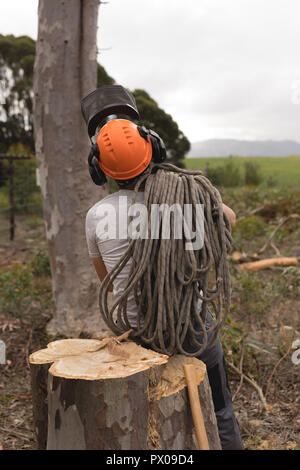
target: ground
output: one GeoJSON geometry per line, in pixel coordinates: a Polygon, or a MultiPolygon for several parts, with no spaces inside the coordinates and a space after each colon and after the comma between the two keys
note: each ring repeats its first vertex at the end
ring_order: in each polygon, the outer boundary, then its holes
{"type": "MultiPolygon", "coordinates": [[[[254,273],[240,271],[239,262],[230,260],[233,292],[230,317],[222,334],[222,342],[225,354],[231,390],[244,444],[247,449],[300,449],[300,399],[299,388],[300,366],[292,362],[292,344],[295,339],[300,339],[300,267],[278,267],[254,273]]],[[[9,242],[7,232],[0,233],[0,337],[7,345],[7,364],[0,366],[0,445],[5,449],[36,449],[33,426],[28,355],[56,338],[49,337],[44,329],[52,315],[51,284],[43,223],[39,217],[25,214],[17,216],[16,241],[9,242]]],[[[233,250],[242,253],[250,259],[264,244],[281,219],[293,213],[300,213],[300,191],[291,189],[246,187],[222,190],[223,201],[236,210],[238,219],[233,235],[233,250]]],[[[273,240],[275,247],[268,246],[260,257],[274,257],[276,248],[282,255],[300,257],[300,221],[291,219],[279,229],[273,240]]]]}

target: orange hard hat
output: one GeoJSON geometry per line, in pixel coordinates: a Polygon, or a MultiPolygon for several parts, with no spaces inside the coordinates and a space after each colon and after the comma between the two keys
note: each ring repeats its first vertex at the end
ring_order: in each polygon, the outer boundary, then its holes
{"type": "Polygon", "coordinates": [[[152,157],[152,145],[149,137],[146,139],[140,135],[137,125],[128,120],[122,119],[112,119],[102,127],[97,137],[97,143],[100,153],[100,157],[98,163],[102,171],[111,178],[118,180],[125,180],[133,178],[139,175],[148,167],[152,157]]]}

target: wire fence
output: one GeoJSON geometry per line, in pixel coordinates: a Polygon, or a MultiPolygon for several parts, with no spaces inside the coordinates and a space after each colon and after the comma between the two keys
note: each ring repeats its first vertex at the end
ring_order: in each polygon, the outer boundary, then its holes
{"type": "MultiPolygon", "coordinates": [[[[36,202],[38,203],[32,203],[17,205],[15,207],[15,217],[21,215],[29,215],[42,217],[43,213],[42,212],[42,207],[41,203],[36,202]]],[[[8,222],[4,228],[3,225],[3,221],[2,219],[1,224],[0,233],[9,232],[11,229],[11,224],[8,222]]],[[[4,208],[0,208],[0,215],[2,214],[7,215],[7,213],[9,217],[9,213],[11,208],[9,206],[4,208]]],[[[15,230],[16,228],[16,223],[15,225],[15,230]]]]}
{"type": "Polygon", "coordinates": [[[0,177],[2,202],[4,202],[4,206],[0,207],[0,216],[3,215],[0,228],[0,233],[9,232],[9,237],[12,242],[15,237],[16,224],[15,221],[18,214],[24,214],[42,216],[42,207],[41,200],[30,202],[28,195],[32,189],[32,179],[34,179],[34,183],[33,187],[35,192],[38,192],[38,186],[36,185],[35,170],[31,168],[28,176],[25,171],[25,165],[19,166],[19,175],[21,172],[21,182],[20,177],[16,178],[16,173],[15,162],[18,161],[32,160],[32,157],[27,155],[20,155],[0,154],[0,160],[1,168],[0,177]],[[31,182],[31,186],[27,192],[24,189],[28,183],[29,178],[31,182]],[[8,219],[8,223],[4,226],[6,217],[8,219]],[[6,199],[8,201],[5,206],[6,199]]]}

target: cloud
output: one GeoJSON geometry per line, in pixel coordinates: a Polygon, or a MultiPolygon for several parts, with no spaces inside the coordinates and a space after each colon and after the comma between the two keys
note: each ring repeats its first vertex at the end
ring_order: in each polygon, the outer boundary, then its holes
{"type": "MultiPolygon", "coordinates": [[[[198,2],[191,0],[178,1],[170,0],[110,0],[108,4],[100,4],[98,42],[100,62],[119,83],[131,89],[144,87],[162,107],[171,114],[191,141],[212,137],[267,138],[300,140],[298,128],[300,104],[292,104],[293,84],[300,79],[299,49],[300,37],[299,21],[300,5],[299,0],[238,0],[202,0],[198,2]]],[[[0,31],[4,33],[27,34],[36,37],[37,17],[37,0],[11,0],[1,5],[0,31]]]]}

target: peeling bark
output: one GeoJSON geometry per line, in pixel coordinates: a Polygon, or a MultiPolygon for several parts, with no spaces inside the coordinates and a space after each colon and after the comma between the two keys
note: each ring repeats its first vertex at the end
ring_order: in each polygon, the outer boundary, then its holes
{"type": "Polygon", "coordinates": [[[98,12],[99,4],[98,0],[75,0],[68,2],[61,0],[39,0],[39,24],[34,77],[34,121],[36,152],[39,168],[43,207],[50,258],[55,306],[55,314],[48,331],[53,334],[59,333],[69,336],[78,336],[82,331],[93,332],[107,329],[99,316],[97,303],[98,283],[88,256],[85,238],[85,217],[88,209],[105,195],[104,190],[97,188],[91,181],[87,166],[87,158],[89,147],[86,129],[81,114],[81,99],[96,87],[97,65],[97,52],[96,41],[98,12]]]}
{"type": "MultiPolygon", "coordinates": [[[[205,366],[200,360],[182,356],[168,357],[128,342],[110,349],[106,341],[86,340],[64,340],[50,343],[47,349],[35,353],[30,356],[33,390],[41,387],[38,372],[41,368],[49,367],[47,400],[48,406],[48,422],[44,424],[43,436],[47,427],[47,449],[60,450],[146,450],[188,450],[197,449],[197,445],[189,403],[183,368],[184,363],[193,363],[197,371],[200,398],[210,449],[221,449],[220,445],[214,408],[205,366]]],[[[36,393],[32,396],[38,401],[44,398],[36,393]]],[[[44,391],[47,386],[47,378],[44,373],[44,391]]],[[[35,409],[40,409],[39,403],[34,404],[35,409]]]]}
{"type": "Polygon", "coordinates": [[[47,443],[48,421],[47,382],[49,364],[41,364],[38,368],[30,365],[31,375],[31,386],[32,392],[33,410],[33,414],[35,429],[35,434],[37,442],[38,449],[42,450],[46,449],[47,443]]]}

